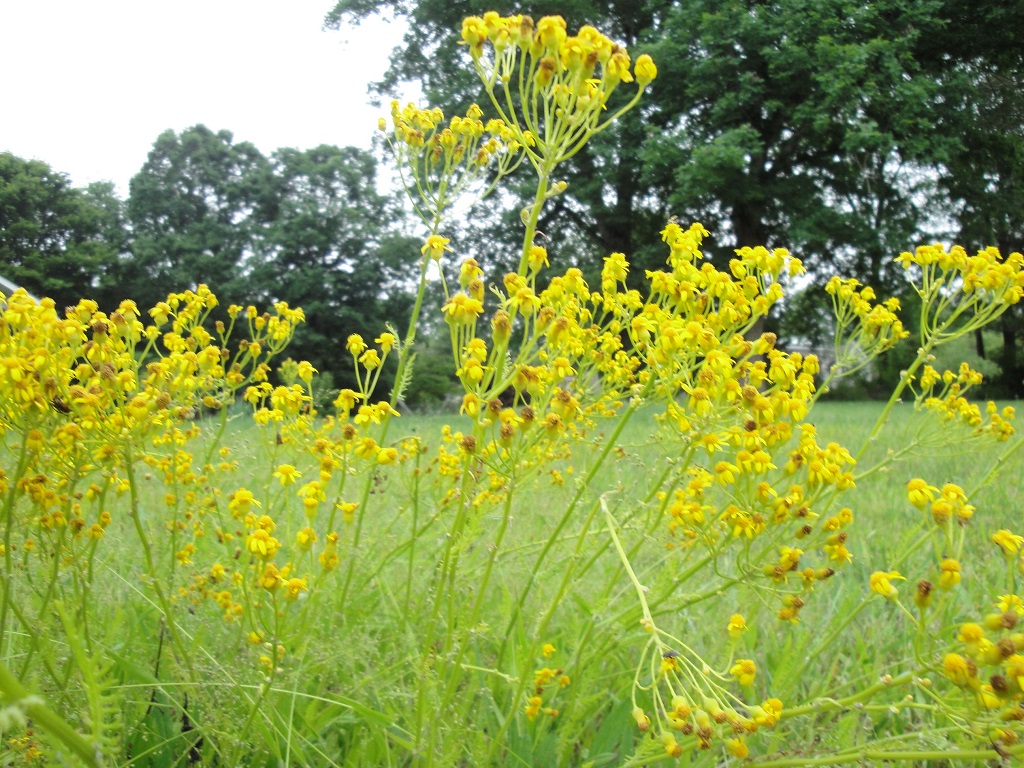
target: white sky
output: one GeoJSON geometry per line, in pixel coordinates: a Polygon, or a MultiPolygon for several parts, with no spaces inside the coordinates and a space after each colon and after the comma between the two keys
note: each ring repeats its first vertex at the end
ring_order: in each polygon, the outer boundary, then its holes
{"type": "Polygon", "coordinates": [[[250,141],[266,154],[280,147],[308,148],[322,144],[368,148],[382,110],[368,105],[367,83],[381,77],[391,50],[401,39],[401,27],[377,20],[337,31],[321,31],[323,18],[333,5],[332,0],[97,0],[0,0],[0,150],[46,162],[56,171],[67,173],[76,187],[100,180],[114,181],[122,198],[127,196],[129,179],[140,169],[155,138],[166,129],[179,131],[197,123],[233,132],[235,141],[250,141]]]}

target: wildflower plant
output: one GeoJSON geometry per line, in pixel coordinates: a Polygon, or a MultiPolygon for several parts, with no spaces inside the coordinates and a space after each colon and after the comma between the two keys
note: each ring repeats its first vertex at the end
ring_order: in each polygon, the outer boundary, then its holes
{"type": "Polygon", "coordinates": [[[547,200],[565,190],[557,168],[640,99],[657,68],[587,26],[570,36],[563,20],[490,14],[465,20],[461,34],[492,104],[447,121],[439,109],[394,106],[383,128],[424,231],[416,300],[407,328],[336,340],[352,365],[355,388],[341,389],[325,414],[312,404],[317,371],[304,360],[273,365],[304,316],[289,306],[221,308],[207,287],[175,294],[145,313],[127,301],[108,316],[88,299],[62,312],[21,292],[0,299],[0,497],[3,513],[0,687],[5,761],[105,764],[437,765],[722,763],[757,756],[762,766],[813,766],[853,762],[1008,759],[1021,754],[1024,690],[1024,534],[978,501],[1019,447],[1012,407],[978,406],[964,396],[981,378],[967,366],[941,373],[932,367],[936,347],[991,322],[1023,295],[1022,257],[929,247],[901,256],[921,294],[920,350],[861,446],[844,447],[811,417],[823,390],[908,337],[895,300],[878,301],[871,288],[839,277],[827,285],[836,311],[835,366],[822,372],[817,356],[786,352],[773,334],[755,332],[803,266],[784,249],[741,248],[724,270],[703,259],[704,227],[667,222],[664,266],[646,272],[643,291],[627,286],[628,256],[610,253],[593,285],[537,242],[536,224],[547,200]],[[485,192],[522,165],[538,176],[517,270],[486,287],[479,262],[462,258],[441,307],[425,307],[428,270],[457,252],[443,228],[459,199],[485,192]],[[423,311],[436,311],[448,326],[454,374],[464,387],[459,412],[434,435],[406,432],[396,406],[414,371],[417,326],[423,311]],[[904,535],[859,579],[859,559],[879,522],[862,493],[953,444],[986,458],[963,477],[912,476],[900,490],[904,535]],[[891,644],[866,675],[824,655],[848,644],[856,619],[880,614],[891,644]],[[914,412],[899,447],[880,451],[878,441],[905,392],[914,412]],[[382,368],[393,355],[399,371],[392,392],[378,392],[382,368]]]}

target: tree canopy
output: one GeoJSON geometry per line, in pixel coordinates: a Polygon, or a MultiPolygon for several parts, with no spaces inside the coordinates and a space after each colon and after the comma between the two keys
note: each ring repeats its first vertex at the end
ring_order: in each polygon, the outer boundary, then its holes
{"type": "Polygon", "coordinates": [[[0,263],[5,277],[36,295],[52,297],[61,307],[75,304],[81,297],[95,294],[98,280],[114,265],[120,245],[119,240],[107,237],[116,229],[117,207],[111,207],[111,187],[99,183],[85,190],[73,188],[67,178],[40,161],[23,159],[5,152],[0,154],[0,263]]]}

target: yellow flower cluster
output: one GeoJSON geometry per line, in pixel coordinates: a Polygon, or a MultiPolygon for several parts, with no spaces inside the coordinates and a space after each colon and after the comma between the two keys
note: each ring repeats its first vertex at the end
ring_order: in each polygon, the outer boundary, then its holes
{"type": "MultiPolygon", "coordinates": [[[[533,691],[524,708],[524,713],[531,722],[541,714],[554,718],[559,714],[558,710],[551,705],[555,703],[559,691],[568,687],[571,683],[570,677],[561,669],[554,669],[548,666],[535,670],[533,678],[533,691]]],[[[544,644],[542,654],[545,659],[550,658],[557,651],[552,644],[544,644]]]]}
{"type": "Polygon", "coordinates": [[[960,246],[954,246],[948,250],[939,244],[918,247],[914,253],[904,252],[895,260],[911,272],[923,302],[921,336],[922,346],[940,344],[975,330],[991,322],[1024,297],[1024,255],[1016,251],[1004,260],[996,247],[985,248],[972,257],[960,246]]]}
{"type": "MultiPolygon", "coordinates": [[[[195,418],[200,407],[218,409],[233,400],[234,393],[248,381],[266,379],[269,359],[286,345],[303,314],[280,303],[274,315],[259,315],[251,306],[246,312],[252,336],[230,352],[229,337],[242,307],[227,308],[228,322],[216,321],[213,335],[204,327],[219,302],[207,286],[171,295],[148,312],[153,322],[147,326],[135,304],[127,300],[107,316],[92,301],[83,300],[60,316],[49,298],[37,302],[21,291],[0,299],[3,319],[0,330],[0,434],[10,431],[23,435],[23,454],[3,483],[15,482],[29,505],[13,505],[25,524],[14,524],[27,549],[34,549],[36,541],[28,532],[33,526],[47,544],[42,551],[44,557],[83,538],[98,542],[111,520],[110,497],[128,492],[132,451],[138,441],[151,440],[154,447],[173,446],[170,457],[142,451],[137,456],[177,485],[184,502],[205,510],[211,501],[195,491],[206,475],[191,468],[191,456],[181,448],[198,433],[193,426],[183,429],[178,426],[195,418]],[[62,490],[96,473],[102,473],[103,481],[90,484],[88,494],[71,496],[62,490]],[[70,542],[62,535],[66,525],[74,533],[70,542]],[[92,507],[92,522],[86,515],[86,507],[92,507]]],[[[191,553],[186,542],[176,552],[179,562],[188,562],[191,553]]],[[[194,535],[202,535],[202,522],[189,520],[194,535]]],[[[69,564],[88,551],[63,554],[69,564]]],[[[172,509],[178,507],[179,493],[169,494],[172,509]]]]}
{"type": "MultiPolygon", "coordinates": [[[[288,345],[304,313],[281,302],[269,314],[238,306],[222,307],[206,285],[172,295],[143,314],[128,300],[108,315],[87,299],[59,315],[51,300],[35,301],[22,291],[0,299],[0,434],[15,439],[12,463],[0,473],[0,486],[17,488],[4,506],[10,551],[21,549],[26,556],[21,568],[34,567],[27,556],[37,552],[42,570],[31,578],[60,579],[62,568],[92,570],[97,548],[123,505],[143,544],[145,572],[163,611],[169,614],[182,598],[213,603],[228,621],[256,627],[268,605],[249,586],[283,585],[282,600],[294,601],[310,589],[310,582],[295,571],[300,555],[311,557],[318,535],[310,527],[298,533],[291,561],[279,567],[273,560],[288,548],[275,534],[274,513],[259,514],[267,500],[242,487],[227,497],[221,517],[221,492],[212,476],[237,472],[238,466],[227,447],[218,451],[215,433],[201,461],[188,447],[201,433],[197,421],[206,413],[216,412],[222,433],[230,405],[242,389],[257,408],[257,421],[280,423],[308,418],[308,392],[301,384],[269,385],[270,360],[288,345]],[[141,466],[166,489],[161,514],[140,516],[141,466]],[[231,338],[237,325],[248,326],[248,338],[235,342],[231,338]],[[245,524],[244,533],[229,522],[231,518],[245,524]],[[245,533],[241,548],[233,543],[245,533]]],[[[301,488],[300,502],[310,520],[326,498],[316,479],[301,488]]],[[[325,571],[337,565],[337,535],[329,535],[319,554],[325,571]]],[[[307,362],[293,363],[293,376],[308,388],[316,371],[307,362]]]]}
{"type": "MultiPolygon", "coordinates": [[[[403,181],[418,214],[428,224],[437,220],[446,209],[490,169],[489,191],[502,177],[516,169],[523,159],[523,142],[532,141],[532,137],[519,135],[501,119],[481,120],[483,113],[479,106],[472,104],[464,116],[454,116],[446,124],[443,112],[440,108],[422,109],[410,103],[402,107],[396,100],[391,105],[391,129],[388,140],[399,167],[403,172],[403,181]],[[405,179],[404,172],[410,173],[411,179],[405,179]]],[[[388,122],[381,117],[379,129],[388,133],[388,122]]]]}
{"type": "Polygon", "coordinates": [[[862,286],[857,279],[833,277],[826,285],[825,290],[830,295],[836,320],[835,351],[837,368],[842,370],[847,375],[863,367],[876,357],[894,346],[909,335],[896,313],[901,309],[897,298],[891,298],[881,304],[875,303],[876,295],[871,286],[862,286]]]}
{"type": "Polygon", "coordinates": [[[1016,414],[1013,406],[1005,406],[1000,410],[992,400],[986,405],[987,424],[978,404],[967,400],[966,392],[982,382],[982,375],[969,367],[968,363],[962,363],[957,372],[947,370],[940,373],[930,365],[925,364],[919,380],[920,392],[916,394],[915,405],[937,415],[944,423],[956,422],[970,428],[970,434],[977,437],[990,436],[1001,442],[1008,440],[1016,432],[1013,423],[1016,414]]]}
{"type": "Polygon", "coordinates": [[[930,285],[944,275],[955,276],[956,280],[946,280],[947,285],[957,285],[965,294],[988,293],[993,300],[1016,304],[1024,295],[1024,278],[1021,274],[1021,269],[1024,265],[1024,256],[1016,251],[1004,260],[996,247],[988,247],[972,257],[959,245],[947,250],[940,244],[918,246],[914,253],[904,252],[896,260],[905,270],[915,265],[919,268],[925,285],[930,285]]]}
{"type": "MultiPolygon", "coordinates": [[[[783,703],[777,698],[764,699],[759,705],[746,703],[727,688],[730,680],[743,687],[753,686],[757,671],[756,663],[749,659],[736,659],[726,674],[713,670],[677,639],[657,631],[648,644],[639,668],[646,671],[653,683],[649,687],[653,700],[654,721],[665,753],[671,757],[680,757],[686,749],[710,749],[715,738],[729,738],[725,747],[736,754],[740,747],[746,750],[745,737],[763,728],[771,728],[776,725],[783,711],[783,703]],[[673,646],[687,649],[685,653],[675,650],[673,646]]],[[[646,732],[652,727],[652,716],[636,702],[637,689],[634,685],[632,717],[641,731],[646,732]]]]}
{"type": "Polygon", "coordinates": [[[657,69],[648,54],[641,55],[633,66],[628,51],[590,26],[582,26],[575,35],[568,35],[565,20],[559,16],[544,17],[535,23],[531,17],[522,15],[503,17],[493,11],[481,17],[468,17],[463,21],[462,40],[468,46],[478,73],[500,116],[515,133],[535,167],[549,170],[559,161],[575,154],[590,137],[636,103],[641,93],[657,75],[657,69]],[[610,116],[604,114],[612,94],[620,83],[630,83],[636,79],[638,91],[627,105],[610,116]]]}
{"type": "Polygon", "coordinates": [[[987,614],[979,623],[968,622],[961,625],[957,637],[960,652],[949,652],[942,658],[941,671],[954,685],[970,693],[977,703],[970,716],[973,727],[982,730],[993,743],[1009,746],[1016,743],[1024,734],[1024,634],[1020,630],[1024,612],[1024,601],[1016,594],[1001,595],[994,605],[995,611],[987,614]]]}

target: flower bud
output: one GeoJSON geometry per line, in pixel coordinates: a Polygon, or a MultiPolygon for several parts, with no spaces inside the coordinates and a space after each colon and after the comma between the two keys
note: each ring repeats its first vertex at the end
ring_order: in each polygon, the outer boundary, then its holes
{"type": "Polygon", "coordinates": [[[493,338],[496,345],[503,345],[507,343],[511,334],[511,319],[506,310],[498,310],[495,314],[492,321],[492,328],[493,338]]]}
{"type": "Polygon", "coordinates": [[[637,706],[632,709],[632,716],[641,732],[646,732],[650,725],[650,718],[645,714],[643,709],[637,706]]]}

